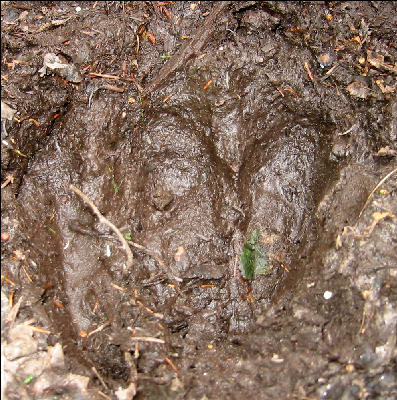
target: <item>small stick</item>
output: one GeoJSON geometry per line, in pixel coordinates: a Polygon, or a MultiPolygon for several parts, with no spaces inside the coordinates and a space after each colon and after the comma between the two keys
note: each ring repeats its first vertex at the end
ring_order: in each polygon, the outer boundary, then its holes
{"type": "Polygon", "coordinates": [[[1,275],[1,279],[7,282],[11,285],[14,286],[16,285],[15,282],[14,282],[3,275],[1,275]]]}
{"type": "Polygon", "coordinates": [[[30,282],[33,283],[33,280],[32,279],[26,270],[26,267],[25,269],[24,265],[22,265],[22,268],[25,274],[30,282]]]}
{"type": "Polygon", "coordinates": [[[381,180],[372,191],[368,197],[367,200],[364,205],[359,214],[358,219],[360,218],[363,212],[368,205],[370,200],[373,195],[382,184],[391,176],[396,172],[397,172],[397,168],[393,170],[383,178],[381,180]]]}
{"type": "Polygon", "coordinates": [[[335,71],[335,70],[339,65],[337,62],[330,70],[326,72],[324,76],[319,80],[324,81],[335,71]]]}
{"type": "Polygon", "coordinates": [[[134,358],[137,359],[139,358],[139,343],[137,342],[135,342],[134,354],[134,358]]]}
{"type": "Polygon", "coordinates": [[[92,331],[91,331],[87,334],[87,338],[88,337],[95,333],[102,331],[103,329],[111,324],[111,320],[108,321],[102,325],[92,331]]]}
{"type": "Polygon", "coordinates": [[[313,75],[311,71],[307,62],[305,62],[304,65],[305,68],[311,81],[313,82],[314,80],[313,75]]]}
{"type": "Polygon", "coordinates": [[[95,313],[97,309],[99,304],[99,300],[97,298],[93,309],[92,311],[95,315],[95,313]]]}
{"type": "Polygon", "coordinates": [[[287,91],[295,95],[297,99],[298,97],[299,99],[299,95],[292,89],[288,87],[283,89],[285,90],[283,91],[287,91]]]}
{"type": "Polygon", "coordinates": [[[12,292],[9,297],[9,306],[12,307],[13,307],[13,303],[15,294],[15,292],[12,292]]]}
{"type": "Polygon", "coordinates": [[[94,73],[89,73],[89,76],[92,77],[106,78],[107,79],[120,80],[120,77],[118,76],[106,74],[94,73]]]}
{"type": "Polygon", "coordinates": [[[1,189],[4,189],[9,183],[13,183],[14,181],[14,176],[12,174],[8,174],[10,175],[7,175],[6,179],[2,185],[1,184],[1,189]]]}
{"type": "Polygon", "coordinates": [[[351,132],[356,126],[356,124],[353,124],[349,129],[344,132],[338,134],[339,136],[343,136],[351,132]]]}
{"type": "Polygon", "coordinates": [[[171,368],[178,374],[179,374],[179,371],[172,361],[167,357],[165,356],[163,356],[164,359],[171,368]]]}
{"type": "Polygon", "coordinates": [[[10,6],[17,9],[26,10],[30,10],[30,8],[29,7],[15,4],[13,4],[10,6]]]}
{"type": "Polygon", "coordinates": [[[23,300],[23,297],[21,296],[17,303],[12,307],[6,318],[6,322],[14,323],[12,322],[14,322],[19,311],[19,309],[23,300]]]}
{"type": "Polygon", "coordinates": [[[136,303],[141,307],[146,310],[146,311],[152,315],[157,318],[162,319],[164,318],[164,315],[160,313],[157,313],[152,310],[148,307],[144,305],[141,301],[137,300],[136,299],[136,303]]]}
{"type": "Polygon", "coordinates": [[[29,327],[34,331],[39,333],[50,334],[51,334],[51,331],[48,330],[43,328],[38,327],[31,325],[26,325],[29,327]]]}
{"type": "Polygon", "coordinates": [[[230,1],[222,1],[214,5],[210,14],[200,27],[198,27],[192,40],[183,45],[180,49],[160,70],[157,76],[150,81],[148,85],[144,89],[144,95],[147,96],[159,87],[163,83],[177,70],[187,63],[188,60],[202,50],[206,43],[213,34],[215,28],[213,26],[221,14],[223,10],[229,6],[230,1]]]}
{"type": "Polygon", "coordinates": [[[162,102],[165,103],[173,96],[173,93],[170,94],[163,99],[162,102]]]}
{"type": "Polygon", "coordinates": [[[284,269],[285,271],[290,272],[289,269],[282,264],[280,264],[280,267],[284,269]]]}
{"type": "Polygon", "coordinates": [[[276,87],[276,90],[280,93],[282,97],[286,97],[285,96],[283,92],[280,88],[276,87]]]}
{"type": "Polygon", "coordinates": [[[134,77],[129,78],[127,77],[122,77],[114,75],[105,74],[95,73],[91,73],[88,75],[92,78],[101,78],[110,79],[118,81],[121,81],[132,82],[136,85],[139,92],[143,92],[144,89],[139,84],[134,77]]]}
{"type": "MultiPolygon", "coordinates": [[[[108,396],[106,395],[102,392],[98,390],[98,391],[97,393],[101,396],[108,400],[113,400],[108,396]]],[[[95,7],[95,4],[94,5],[95,7]]]]}
{"type": "Polygon", "coordinates": [[[111,85],[103,85],[99,88],[102,89],[104,89],[120,93],[122,93],[126,90],[123,88],[118,87],[111,85]]]}
{"type": "Polygon", "coordinates": [[[91,368],[95,375],[97,376],[101,383],[107,391],[109,389],[108,387],[102,378],[99,374],[94,366],[91,368]]]}
{"type": "Polygon", "coordinates": [[[116,289],[122,292],[125,292],[126,290],[126,289],[119,286],[120,285],[115,284],[112,282],[111,281],[111,285],[116,289]]]}
{"type": "Polygon", "coordinates": [[[133,341],[137,341],[150,342],[164,344],[165,342],[164,340],[153,337],[134,337],[136,336],[129,338],[133,341]]]}
{"type": "Polygon", "coordinates": [[[126,240],[118,228],[101,214],[99,210],[91,200],[86,195],[73,185],[71,183],[70,188],[86,202],[91,208],[98,218],[100,222],[108,226],[118,237],[122,244],[122,246],[126,253],[127,257],[126,266],[125,264],[127,270],[131,268],[133,261],[133,255],[131,250],[126,240]]]}

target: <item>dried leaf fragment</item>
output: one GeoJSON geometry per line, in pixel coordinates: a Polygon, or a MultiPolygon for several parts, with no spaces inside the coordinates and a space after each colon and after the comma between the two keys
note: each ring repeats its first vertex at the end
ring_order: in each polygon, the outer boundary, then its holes
{"type": "Polygon", "coordinates": [[[153,33],[149,32],[146,32],[146,35],[149,41],[153,44],[157,43],[156,42],[156,39],[153,33]]]}
{"type": "Polygon", "coordinates": [[[379,79],[375,81],[375,82],[382,92],[384,94],[389,94],[393,93],[396,89],[397,85],[396,83],[391,86],[387,85],[384,85],[384,81],[383,79],[379,79]]]}
{"type": "Polygon", "coordinates": [[[175,254],[174,253],[174,258],[176,262],[179,262],[181,260],[182,256],[185,252],[184,248],[182,247],[184,246],[179,246],[175,254]]]}
{"type": "Polygon", "coordinates": [[[16,259],[21,260],[25,260],[26,257],[21,250],[17,249],[18,250],[14,250],[13,253],[15,255],[16,259]]]}
{"type": "Polygon", "coordinates": [[[314,81],[312,73],[307,62],[305,62],[304,65],[305,68],[311,81],[314,81]]]}
{"type": "Polygon", "coordinates": [[[14,115],[17,111],[13,109],[8,105],[2,101],[1,102],[1,119],[4,120],[4,119],[9,120],[13,120],[14,116],[14,115]]]}
{"type": "Polygon", "coordinates": [[[34,31],[32,32],[35,33],[39,33],[49,29],[53,27],[55,27],[63,25],[73,17],[69,17],[69,18],[57,20],[54,20],[48,23],[43,24],[41,27],[34,31]]]}
{"type": "Polygon", "coordinates": [[[353,97],[356,97],[361,99],[365,99],[369,96],[370,90],[366,82],[360,81],[354,81],[346,87],[346,91],[353,97]]]}
{"type": "Polygon", "coordinates": [[[397,151],[393,149],[392,150],[389,146],[385,146],[385,147],[380,148],[378,152],[377,151],[376,156],[381,156],[379,157],[386,156],[395,156],[397,155],[397,151]]]}
{"type": "Polygon", "coordinates": [[[387,64],[384,60],[384,56],[368,50],[367,53],[367,60],[370,65],[378,69],[383,69],[395,73],[393,74],[397,74],[397,65],[393,65],[387,64]]]}
{"type": "Polygon", "coordinates": [[[44,57],[43,63],[43,67],[38,71],[41,77],[42,77],[46,74],[48,70],[56,72],[60,76],[70,82],[75,83],[79,83],[83,80],[82,76],[76,67],[76,66],[64,63],[63,64],[61,60],[56,54],[52,53],[47,53],[44,57]]]}

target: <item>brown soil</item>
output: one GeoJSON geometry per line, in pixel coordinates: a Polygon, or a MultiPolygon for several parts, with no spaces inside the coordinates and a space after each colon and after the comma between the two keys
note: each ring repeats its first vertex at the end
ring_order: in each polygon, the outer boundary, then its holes
{"type": "MultiPolygon", "coordinates": [[[[397,395],[396,356],[397,289],[396,285],[397,179],[396,25],[397,9],[394,2],[233,2],[220,5],[210,2],[23,2],[2,2],[2,100],[17,112],[8,119],[2,117],[2,232],[11,236],[2,242],[2,291],[16,301],[23,296],[16,321],[35,319],[34,325],[52,333],[34,332],[41,352],[61,343],[67,365],[58,375],[70,373],[90,377],[87,387],[52,385],[42,392],[35,386],[16,377],[6,393],[9,399],[20,398],[20,389],[30,398],[122,398],[119,389],[133,386],[129,399],[241,399],[250,396],[260,399],[394,399],[397,395]],[[238,265],[243,244],[254,229],[260,232],[270,263],[269,271],[248,282],[242,277],[238,265]],[[114,232],[100,222],[86,202],[69,188],[71,184],[82,190],[129,241],[134,255],[132,267],[126,269],[126,253],[114,232]],[[67,69],[42,69],[45,54],[53,53],[67,69]]],[[[10,342],[9,325],[2,323],[2,337],[10,342]]]]}

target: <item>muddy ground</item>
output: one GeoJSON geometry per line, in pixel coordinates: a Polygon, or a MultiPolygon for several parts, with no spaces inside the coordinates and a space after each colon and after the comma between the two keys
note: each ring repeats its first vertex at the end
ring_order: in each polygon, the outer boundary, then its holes
{"type": "Polygon", "coordinates": [[[208,2],[14,2],[1,2],[2,139],[1,152],[2,205],[2,371],[4,399],[215,399],[395,399],[397,395],[396,351],[397,291],[397,201],[396,2],[232,2],[221,5],[208,2]],[[259,232],[269,263],[267,272],[247,281],[241,275],[239,258],[245,241],[254,230],[259,232]],[[95,215],[91,206],[70,188],[71,183],[87,195],[103,216],[120,230],[134,256],[129,267],[126,251],[117,235],[95,215]]]}

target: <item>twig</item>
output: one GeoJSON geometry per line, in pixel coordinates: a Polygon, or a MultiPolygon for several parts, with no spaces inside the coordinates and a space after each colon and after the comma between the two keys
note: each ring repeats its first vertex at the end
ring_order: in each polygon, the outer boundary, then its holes
{"type": "Polygon", "coordinates": [[[39,332],[37,333],[51,334],[52,332],[46,329],[38,327],[31,325],[26,325],[32,329],[32,331],[39,332]]]}
{"type": "Polygon", "coordinates": [[[94,366],[91,368],[95,375],[97,376],[101,383],[107,391],[109,389],[108,387],[102,378],[99,374],[94,366]]]}
{"type": "Polygon", "coordinates": [[[39,28],[38,29],[33,31],[32,33],[40,33],[44,31],[51,29],[49,28],[57,27],[63,25],[67,22],[73,18],[74,17],[70,17],[65,19],[59,20],[54,20],[44,24],[39,28]]]}
{"type": "Polygon", "coordinates": [[[171,368],[178,374],[179,374],[179,370],[178,369],[174,364],[168,357],[164,356],[163,357],[164,359],[171,368]]]}
{"type": "Polygon", "coordinates": [[[368,205],[370,200],[373,195],[382,184],[391,176],[396,172],[397,172],[397,168],[393,170],[383,178],[381,180],[372,191],[368,197],[364,205],[359,214],[358,219],[360,218],[363,212],[368,205]]]}
{"type": "Polygon", "coordinates": [[[1,189],[4,189],[9,183],[13,183],[14,182],[14,178],[13,174],[8,174],[5,181],[4,182],[1,186],[1,189]]]}
{"type": "Polygon", "coordinates": [[[313,75],[307,62],[305,62],[304,65],[305,68],[309,77],[312,82],[314,81],[313,75]]]}
{"type": "Polygon", "coordinates": [[[89,73],[89,76],[93,78],[94,77],[104,78],[108,79],[118,80],[122,79],[118,76],[106,74],[94,73],[89,73]]]}
{"type": "Polygon", "coordinates": [[[88,337],[95,333],[102,331],[103,329],[111,324],[111,320],[108,321],[102,325],[92,331],[91,331],[87,334],[87,338],[88,337]]]}
{"type": "Polygon", "coordinates": [[[19,309],[23,300],[23,297],[21,296],[17,303],[12,307],[6,318],[6,322],[8,322],[12,324],[14,322],[19,311],[19,309]]]}
{"type": "Polygon", "coordinates": [[[100,222],[108,226],[118,237],[122,244],[122,246],[126,253],[127,257],[126,265],[125,266],[127,270],[131,268],[133,261],[133,255],[131,250],[126,240],[118,228],[101,214],[99,210],[91,200],[86,195],[73,185],[71,183],[70,188],[86,202],[91,208],[98,218],[100,222]]]}
{"type": "MultiPolygon", "coordinates": [[[[126,77],[122,77],[114,75],[95,73],[91,73],[88,75],[92,78],[99,78],[110,79],[118,81],[133,82],[136,86],[139,92],[141,93],[145,90],[142,87],[136,80],[132,75],[131,78],[126,77]]],[[[113,90],[105,87],[101,87],[106,89],[113,90]]],[[[120,90],[115,90],[118,91],[120,90]]]]}
{"type": "Polygon", "coordinates": [[[99,89],[103,89],[112,91],[120,93],[122,93],[126,90],[123,88],[118,87],[111,85],[103,85],[99,87],[99,89]]]}
{"type": "Polygon", "coordinates": [[[164,344],[165,342],[164,340],[153,337],[131,337],[130,339],[133,341],[137,341],[150,342],[164,344]]]}
{"type": "Polygon", "coordinates": [[[343,136],[349,133],[355,128],[356,128],[357,124],[353,124],[349,129],[343,132],[338,134],[338,136],[343,136]]]}
{"type": "Polygon", "coordinates": [[[98,391],[97,393],[104,398],[108,400],[113,400],[108,396],[106,395],[102,392],[98,390],[98,391]]]}
{"type": "Polygon", "coordinates": [[[323,82],[324,81],[334,72],[339,65],[339,63],[337,63],[331,68],[330,68],[320,80],[321,81],[323,82]]]}
{"type": "Polygon", "coordinates": [[[161,69],[159,73],[148,85],[144,90],[144,95],[147,96],[157,88],[161,84],[168,79],[170,75],[185,64],[188,60],[202,49],[213,32],[213,28],[212,26],[223,10],[229,5],[230,1],[222,1],[215,4],[210,14],[205,21],[196,31],[193,39],[185,44],[161,69]]]}

